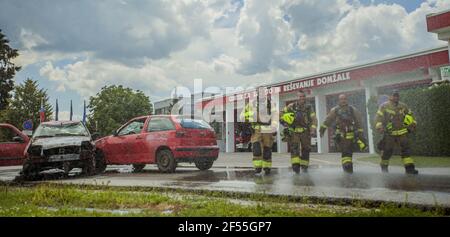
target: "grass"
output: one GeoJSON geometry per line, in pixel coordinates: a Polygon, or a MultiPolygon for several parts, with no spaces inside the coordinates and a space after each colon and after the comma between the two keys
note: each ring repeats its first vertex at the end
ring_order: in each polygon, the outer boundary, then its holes
{"type": "MultiPolygon", "coordinates": [[[[418,156],[412,156],[415,162],[416,167],[422,168],[427,167],[450,167],[450,157],[438,157],[418,156]]],[[[378,164],[380,163],[380,156],[372,156],[370,157],[365,157],[357,159],[360,161],[365,161],[378,164]]],[[[392,156],[390,160],[390,165],[399,166],[403,166],[403,164],[400,156],[392,156]]]]}
{"type": "Polygon", "coordinates": [[[100,186],[58,185],[43,184],[30,187],[0,185],[0,216],[187,216],[244,217],[249,216],[254,217],[275,216],[303,216],[316,217],[339,216],[443,216],[445,211],[438,209],[431,211],[424,211],[416,208],[387,204],[382,204],[375,208],[369,208],[361,201],[339,205],[330,205],[305,199],[301,201],[291,199],[284,197],[273,197],[261,194],[252,195],[244,198],[224,193],[195,193],[191,191],[176,191],[144,190],[120,188],[112,188],[100,186]]]}

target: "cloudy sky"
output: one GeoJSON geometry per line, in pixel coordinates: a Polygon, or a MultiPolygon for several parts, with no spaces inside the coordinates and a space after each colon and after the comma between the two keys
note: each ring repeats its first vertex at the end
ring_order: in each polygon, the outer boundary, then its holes
{"type": "Polygon", "coordinates": [[[116,84],[142,90],[154,101],[167,98],[175,86],[193,87],[193,80],[199,78],[204,80],[204,86],[234,87],[255,85],[286,80],[335,68],[363,63],[446,45],[433,34],[426,32],[426,14],[450,9],[450,0],[335,0],[158,0],[38,0],[0,0],[0,27],[10,40],[13,47],[20,50],[20,56],[15,62],[24,68],[14,77],[17,84],[29,77],[39,81],[40,85],[48,90],[52,103],[58,98],[62,119],[67,118],[70,100],[74,101],[74,116],[80,119],[82,112],[82,101],[97,93],[102,86],[116,84]]]}

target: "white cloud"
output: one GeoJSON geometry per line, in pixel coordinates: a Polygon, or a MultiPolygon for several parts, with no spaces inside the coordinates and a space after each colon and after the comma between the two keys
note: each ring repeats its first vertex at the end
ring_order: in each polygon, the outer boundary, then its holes
{"type": "Polygon", "coordinates": [[[45,65],[45,66],[40,69],[40,73],[41,75],[45,75],[50,81],[61,81],[65,80],[66,74],[63,70],[57,67],[55,68],[52,63],[53,62],[48,61],[45,65]]]}
{"type": "Polygon", "coordinates": [[[48,41],[47,41],[41,36],[32,32],[29,30],[22,28],[20,32],[20,40],[22,44],[25,48],[29,50],[37,46],[45,44],[48,44],[48,41]]]}
{"type": "Polygon", "coordinates": [[[213,60],[213,65],[214,71],[218,73],[223,73],[232,76],[236,71],[236,69],[239,65],[239,61],[236,59],[224,54],[223,54],[213,60]]]}
{"type": "Polygon", "coordinates": [[[247,0],[240,14],[240,18],[236,30],[240,46],[245,50],[248,50],[248,55],[242,59],[243,63],[239,70],[239,72],[245,75],[250,75],[269,71],[273,68],[278,67],[286,68],[288,66],[285,61],[286,55],[292,50],[294,35],[290,28],[289,24],[283,19],[284,14],[281,7],[284,1],[267,1],[247,0]]]}
{"type": "Polygon", "coordinates": [[[318,32],[314,30],[311,34],[303,33],[299,40],[298,46],[301,52],[307,52],[307,58],[295,62],[297,70],[303,74],[307,74],[360,63],[379,60],[383,58],[390,57],[439,46],[446,43],[437,40],[435,36],[426,30],[426,14],[443,10],[449,6],[449,1],[430,1],[422,3],[420,7],[414,11],[409,13],[401,6],[397,4],[383,4],[364,6],[358,4],[353,6],[343,3],[334,6],[342,9],[340,10],[335,10],[337,17],[332,17],[334,26],[327,31],[318,32]]]}
{"type": "Polygon", "coordinates": [[[127,1],[125,5],[123,1],[92,1],[88,0],[72,1],[66,0],[56,1],[44,0],[39,2],[31,1],[2,1],[0,9],[0,22],[6,26],[5,30],[13,41],[21,42],[21,48],[33,47],[37,51],[56,51],[70,53],[76,53],[81,51],[90,52],[103,59],[119,61],[129,64],[139,64],[139,60],[147,58],[156,59],[167,57],[171,53],[181,50],[188,46],[192,39],[199,37],[208,37],[209,28],[214,23],[210,18],[214,11],[208,9],[205,1],[127,1]],[[25,33],[22,29],[26,29],[25,33]]]}
{"type": "Polygon", "coordinates": [[[147,64],[141,67],[137,68],[110,61],[95,60],[85,59],[87,60],[78,61],[74,63],[65,65],[63,68],[55,67],[51,62],[47,62],[40,70],[40,75],[48,79],[57,83],[57,90],[63,91],[67,88],[77,91],[82,97],[87,98],[93,95],[100,90],[100,88],[106,85],[119,84],[130,87],[134,89],[143,91],[149,94],[157,94],[163,91],[168,92],[177,84],[173,81],[166,77],[165,72],[151,64],[147,64]]]}
{"type": "Polygon", "coordinates": [[[437,40],[434,34],[426,32],[425,14],[450,8],[450,0],[430,0],[425,2],[416,10],[408,13],[405,8],[397,4],[383,4],[364,6],[357,1],[299,0],[246,0],[243,7],[240,1],[223,0],[205,1],[118,1],[96,2],[82,1],[24,3],[17,1],[1,2],[0,21],[6,25],[5,31],[11,39],[21,43],[20,57],[16,60],[19,65],[39,64],[41,76],[48,79],[55,91],[74,90],[85,98],[95,94],[104,85],[119,84],[143,91],[152,98],[160,99],[168,96],[176,85],[192,87],[194,78],[203,78],[206,86],[240,86],[245,87],[292,79],[299,76],[416,51],[446,44],[437,40]],[[43,14],[29,14],[40,10],[43,14]],[[7,18],[12,14],[21,17],[7,18]]]}

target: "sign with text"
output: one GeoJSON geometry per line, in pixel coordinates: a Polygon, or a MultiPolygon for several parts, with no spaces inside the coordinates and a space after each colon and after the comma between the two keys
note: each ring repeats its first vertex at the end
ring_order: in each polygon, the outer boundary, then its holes
{"type": "Polygon", "coordinates": [[[444,80],[450,80],[450,66],[447,66],[439,68],[441,69],[441,79],[444,80]]]}
{"type": "Polygon", "coordinates": [[[228,102],[238,101],[246,99],[253,100],[260,96],[260,99],[263,98],[273,95],[279,94],[280,92],[280,87],[272,87],[268,88],[259,88],[259,94],[257,90],[250,91],[242,93],[236,95],[232,95],[227,97],[228,102]]]}
{"type": "Polygon", "coordinates": [[[342,73],[338,73],[326,76],[299,81],[286,84],[282,86],[282,92],[288,92],[297,90],[302,89],[311,88],[315,87],[322,86],[339,82],[349,80],[351,79],[350,74],[350,72],[346,72],[342,73]]]}

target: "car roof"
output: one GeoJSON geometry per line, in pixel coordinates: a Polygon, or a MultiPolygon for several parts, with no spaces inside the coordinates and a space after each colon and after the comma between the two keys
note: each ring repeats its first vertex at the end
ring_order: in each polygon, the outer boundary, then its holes
{"type": "Polygon", "coordinates": [[[150,118],[155,117],[164,117],[168,118],[175,117],[185,117],[189,115],[173,115],[161,114],[157,114],[155,115],[147,115],[135,117],[133,119],[149,118],[150,116],[150,118]]]}
{"type": "Polygon", "coordinates": [[[203,118],[201,117],[196,116],[192,117],[191,115],[148,115],[150,116],[146,116],[151,118],[154,117],[163,117],[177,119],[177,118],[192,119],[203,120],[203,118]]]}
{"type": "Polygon", "coordinates": [[[0,123],[0,126],[3,127],[16,128],[17,129],[14,125],[7,123],[0,123]]]}
{"type": "Polygon", "coordinates": [[[56,126],[60,125],[60,126],[64,125],[73,124],[77,124],[81,122],[79,121],[66,121],[62,120],[64,121],[51,121],[43,122],[40,124],[45,125],[51,125],[56,126]]]}
{"type": "MultiPolygon", "coordinates": [[[[191,119],[192,118],[191,115],[171,115],[160,114],[156,115],[147,115],[135,117],[129,120],[145,119],[150,118],[170,118],[174,119],[181,118],[191,119]]],[[[192,119],[196,119],[203,120],[203,118],[199,117],[195,117],[192,119]]]]}

